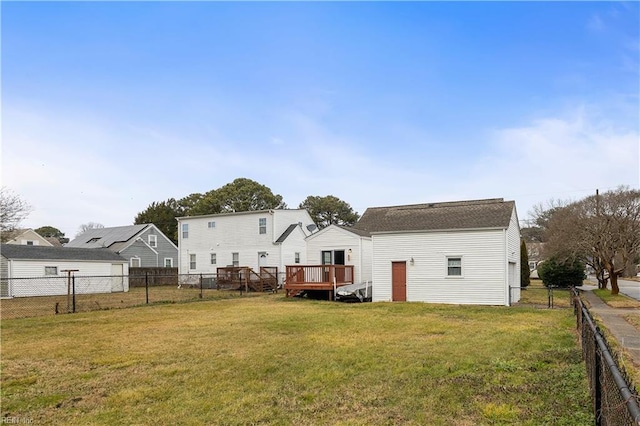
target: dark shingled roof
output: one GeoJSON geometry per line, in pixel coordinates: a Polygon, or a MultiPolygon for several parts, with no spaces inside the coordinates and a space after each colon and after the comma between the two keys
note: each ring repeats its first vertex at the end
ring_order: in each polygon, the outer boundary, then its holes
{"type": "Polygon", "coordinates": [[[276,243],[283,243],[286,239],[293,231],[297,226],[298,228],[299,224],[291,224],[275,242],[276,243]]]}
{"type": "Polygon", "coordinates": [[[381,232],[424,231],[493,228],[508,228],[515,205],[515,201],[505,201],[500,198],[495,199],[434,203],[399,206],[368,208],[354,227],[374,233],[381,232]]]}
{"type": "Polygon", "coordinates": [[[102,249],[97,248],[93,249],[83,248],[56,247],[40,246],[14,245],[4,244],[0,246],[0,254],[8,259],[35,260],[62,260],[117,261],[126,261],[126,259],[106,248],[102,249]]]}
{"type": "Polygon", "coordinates": [[[353,226],[345,226],[339,225],[340,228],[347,231],[355,234],[362,237],[370,237],[371,233],[368,231],[363,229],[359,229],[353,226]]]}

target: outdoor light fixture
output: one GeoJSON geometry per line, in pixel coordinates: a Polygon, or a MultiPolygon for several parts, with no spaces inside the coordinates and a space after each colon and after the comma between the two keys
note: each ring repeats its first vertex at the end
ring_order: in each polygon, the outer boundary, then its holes
{"type": "Polygon", "coordinates": [[[414,259],[415,258],[411,257],[410,262],[411,265],[415,264],[414,263],[414,259]]]}

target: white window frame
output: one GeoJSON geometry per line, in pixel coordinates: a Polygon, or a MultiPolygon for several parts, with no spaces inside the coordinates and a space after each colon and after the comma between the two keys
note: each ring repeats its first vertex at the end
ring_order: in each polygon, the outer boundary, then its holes
{"type": "Polygon", "coordinates": [[[239,259],[239,252],[236,252],[232,253],[232,265],[235,267],[239,267],[240,262],[239,259]]]}
{"type": "Polygon", "coordinates": [[[217,263],[217,254],[215,253],[210,253],[210,264],[212,265],[216,265],[217,263]]]}
{"type": "Polygon", "coordinates": [[[31,246],[35,245],[34,241],[32,240],[27,240],[26,243],[27,246],[31,246]]]}
{"type": "Polygon", "coordinates": [[[169,257],[168,258],[164,258],[164,267],[171,268],[173,267],[173,258],[169,257]],[[167,264],[168,262],[168,266],[167,264]]]}
{"type": "Polygon", "coordinates": [[[157,235],[153,234],[149,234],[148,237],[148,243],[150,247],[155,248],[157,247],[157,235]]]}
{"type": "Polygon", "coordinates": [[[259,218],[259,234],[261,234],[262,235],[267,233],[267,219],[265,218],[259,218]]]}
{"type": "Polygon", "coordinates": [[[296,264],[300,264],[300,252],[295,252],[294,255],[294,263],[296,264]]]}
{"type": "Polygon", "coordinates": [[[183,239],[188,239],[189,235],[189,226],[187,223],[183,223],[181,228],[182,236],[183,239]]]}
{"type": "Polygon", "coordinates": [[[214,221],[209,221],[207,225],[209,229],[213,229],[216,228],[216,222],[214,221]]]}
{"type": "Polygon", "coordinates": [[[197,258],[195,253],[191,253],[190,255],[189,253],[189,269],[191,270],[195,270],[197,267],[197,258]]]}
{"type": "Polygon", "coordinates": [[[462,255],[448,255],[445,259],[445,276],[448,278],[464,278],[464,259],[462,255]],[[460,269],[460,274],[450,274],[450,268],[457,268],[458,266],[450,266],[449,264],[450,260],[459,260],[460,263],[459,267],[460,269]]]}
{"type": "Polygon", "coordinates": [[[59,275],[58,270],[58,266],[45,266],[44,269],[44,275],[47,276],[57,276],[59,275]],[[52,273],[51,269],[55,269],[55,273],[52,273]]]}
{"type": "Polygon", "coordinates": [[[131,268],[140,267],[141,267],[141,261],[140,257],[135,256],[130,258],[129,263],[131,268]],[[133,265],[134,261],[137,261],[138,265],[136,266],[133,265]]]}

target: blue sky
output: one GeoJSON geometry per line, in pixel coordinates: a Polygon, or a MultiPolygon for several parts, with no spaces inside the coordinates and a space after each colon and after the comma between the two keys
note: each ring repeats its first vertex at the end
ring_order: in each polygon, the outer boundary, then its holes
{"type": "Polygon", "coordinates": [[[34,209],[23,226],[55,225],[72,238],[82,223],[98,222],[108,226],[127,225],[152,202],[217,188],[243,176],[267,185],[293,209],[309,195],[334,195],[350,203],[359,214],[374,206],[499,197],[516,201],[520,219],[526,219],[533,205],[553,199],[576,199],[620,185],[640,187],[640,10],[637,2],[257,2],[2,2],[2,183],[28,201],[34,209]]]}

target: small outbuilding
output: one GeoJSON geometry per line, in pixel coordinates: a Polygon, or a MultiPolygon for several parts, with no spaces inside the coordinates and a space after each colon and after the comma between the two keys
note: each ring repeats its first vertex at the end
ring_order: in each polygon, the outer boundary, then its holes
{"type": "Polygon", "coordinates": [[[128,261],[119,255],[106,248],[100,249],[15,245],[7,245],[3,244],[0,248],[0,297],[17,297],[63,295],[68,293],[68,271],[73,271],[73,275],[83,278],[77,280],[76,293],[106,293],[128,291],[128,261]]]}
{"type": "Polygon", "coordinates": [[[373,301],[408,301],[456,304],[509,305],[520,300],[520,234],[515,202],[501,199],[492,199],[368,208],[354,228],[370,232],[373,245],[373,301]]]}

